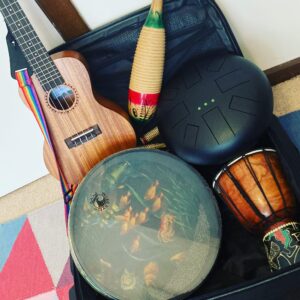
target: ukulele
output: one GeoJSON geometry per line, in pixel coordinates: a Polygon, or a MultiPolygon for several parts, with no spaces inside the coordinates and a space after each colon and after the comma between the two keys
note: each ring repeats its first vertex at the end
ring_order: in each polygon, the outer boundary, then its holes
{"type": "MultiPolygon", "coordinates": [[[[0,0],[0,10],[4,17],[6,23],[21,49],[33,72],[32,79],[45,116],[55,151],[58,163],[68,183],[77,185],[92,167],[107,156],[125,149],[136,147],[136,138],[134,130],[121,109],[100,96],[101,105],[97,102],[93,93],[90,78],[85,65],[78,52],[70,51],[61,52],[50,57],[22,9],[17,0],[0,0]]],[[[58,173],[54,156],[49,146],[45,142],[44,151],[45,163],[50,173],[58,179],[58,173]]]]}

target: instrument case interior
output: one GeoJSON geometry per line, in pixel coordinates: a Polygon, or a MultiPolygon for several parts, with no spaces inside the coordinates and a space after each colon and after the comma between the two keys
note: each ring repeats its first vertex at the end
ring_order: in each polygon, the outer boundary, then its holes
{"type": "MultiPolygon", "coordinates": [[[[204,283],[190,295],[190,299],[286,299],[300,299],[300,286],[298,282],[300,274],[300,264],[296,265],[275,273],[270,272],[267,260],[261,239],[248,233],[235,219],[219,198],[218,200],[222,216],[223,234],[222,242],[218,259],[212,271],[204,283]]],[[[224,53],[229,53],[243,56],[240,48],[224,16],[214,1],[210,0],[165,0],[164,19],[166,27],[167,37],[166,63],[164,77],[164,85],[168,82],[183,64],[195,57],[224,53]]],[[[94,89],[98,92],[117,103],[127,110],[127,96],[132,62],[138,36],[142,25],[147,15],[148,8],[141,10],[82,36],[51,51],[51,53],[66,50],[75,50],[80,52],[87,61],[94,89]]],[[[300,157],[298,151],[281,126],[279,120],[274,116],[271,125],[266,133],[257,144],[255,148],[268,147],[277,149],[290,182],[299,200],[300,198],[300,157]]],[[[70,299],[84,300],[103,299],[83,279],[73,265],[72,269],[75,281],[75,287],[70,290],[70,299]]],[[[16,59],[18,49],[8,42],[11,57],[12,75],[13,70],[24,66],[24,62],[21,58],[16,59]]],[[[210,184],[221,166],[197,168],[210,184]]],[[[138,136],[155,126],[157,121],[155,118],[145,126],[135,125],[138,136]]],[[[8,41],[12,38],[8,34],[8,41]]]]}

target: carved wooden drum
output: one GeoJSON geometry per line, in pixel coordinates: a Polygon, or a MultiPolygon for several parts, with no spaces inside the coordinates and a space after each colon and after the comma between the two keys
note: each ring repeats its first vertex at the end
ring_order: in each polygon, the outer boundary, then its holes
{"type": "Polygon", "coordinates": [[[134,149],[111,156],[96,166],[87,176],[77,190],[70,212],[69,225],[69,236],[72,256],[79,271],[91,286],[105,296],[115,299],[168,299],[189,294],[200,285],[210,271],[216,259],[220,243],[221,229],[219,210],[212,192],[202,177],[193,169],[184,162],[173,155],[157,150],[134,149]]]}
{"type": "Polygon", "coordinates": [[[213,185],[214,189],[226,203],[233,213],[246,229],[252,232],[262,235],[271,269],[274,270],[290,265],[300,260],[300,224],[296,222],[297,208],[295,197],[283,173],[278,156],[274,150],[270,149],[263,149],[246,154],[230,163],[217,175],[213,185]]]}

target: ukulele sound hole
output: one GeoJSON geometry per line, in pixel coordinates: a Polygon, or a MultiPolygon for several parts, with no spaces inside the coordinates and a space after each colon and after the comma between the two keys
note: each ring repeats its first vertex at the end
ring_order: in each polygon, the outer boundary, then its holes
{"type": "Polygon", "coordinates": [[[61,85],[59,86],[54,88],[50,91],[48,101],[49,99],[49,103],[55,110],[64,111],[71,109],[74,105],[76,101],[76,97],[75,93],[72,88],[66,85],[61,85]]]}

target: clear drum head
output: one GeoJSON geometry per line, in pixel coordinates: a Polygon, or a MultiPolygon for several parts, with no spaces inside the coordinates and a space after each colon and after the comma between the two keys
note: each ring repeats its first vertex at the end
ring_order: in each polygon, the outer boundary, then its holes
{"type": "Polygon", "coordinates": [[[210,271],[216,259],[220,245],[221,231],[221,223],[219,211],[214,196],[205,181],[195,170],[173,155],[159,151],[134,149],[113,155],[96,166],[86,177],[77,190],[70,212],[69,223],[69,235],[72,256],[79,271],[92,287],[105,296],[115,299],[168,299],[188,294],[201,284],[210,271]]]}

